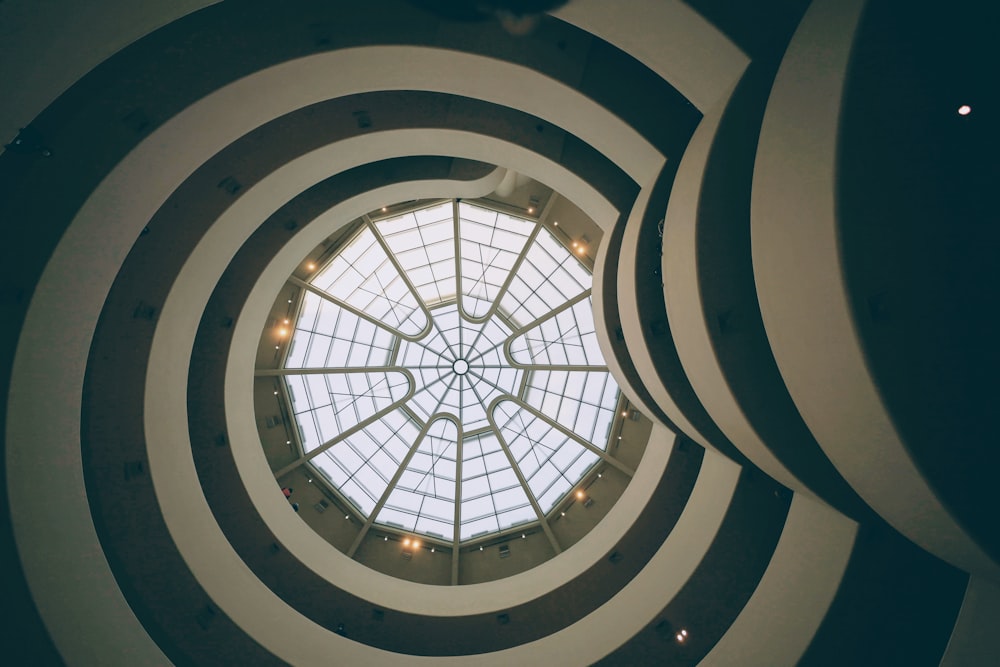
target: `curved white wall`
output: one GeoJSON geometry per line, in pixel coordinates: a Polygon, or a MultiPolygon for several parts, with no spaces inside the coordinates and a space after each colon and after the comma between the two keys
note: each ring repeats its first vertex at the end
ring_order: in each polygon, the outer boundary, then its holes
{"type": "Polygon", "coordinates": [[[858,524],[811,497],[796,493],[793,497],[781,536],[765,572],[752,596],[726,633],[700,664],[704,667],[768,667],[797,664],[813,639],[834,599],[853,551],[858,524]]]}
{"type": "Polygon", "coordinates": [[[795,404],[823,451],[857,493],[896,529],[922,547],[961,569],[1000,579],[1000,568],[973,542],[935,496],[907,452],[883,404],[866,363],[847,298],[838,244],[835,199],[835,178],[837,130],[850,49],[864,4],[863,0],[816,0],[806,13],[785,54],[769,98],[758,146],[751,202],[752,248],[755,281],[767,335],[780,371],[795,404]]]}
{"type": "Polygon", "coordinates": [[[666,312],[679,358],[694,391],[711,418],[728,439],[753,463],[781,484],[796,491],[812,494],[774,455],[750,424],[726,380],[713,345],[702,302],[699,274],[697,239],[698,215],[703,180],[714,141],[731,95],[731,91],[714,108],[707,110],[680,161],[665,216],[662,267],[666,312]]]}
{"type": "Polygon", "coordinates": [[[679,0],[619,0],[613,3],[602,0],[574,0],[555,12],[555,16],[599,37],[632,55],[673,86],[699,109],[703,111],[714,106],[727,96],[749,63],[749,58],[716,28],[690,7],[679,0]]]}
{"type": "Polygon", "coordinates": [[[962,606],[950,640],[941,662],[941,667],[964,667],[976,665],[986,666],[995,664],[1000,653],[1000,634],[997,630],[1000,622],[1000,585],[983,577],[973,576],[969,580],[962,606]]]}
{"type": "MultiPolygon", "coordinates": [[[[617,290],[622,330],[637,373],[656,405],[686,436],[706,448],[717,451],[713,444],[689,421],[670,393],[670,388],[664,385],[657,372],[650,349],[644,334],[637,289],[637,275],[633,265],[623,261],[617,276],[617,290]]],[[[635,207],[628,219],[623,236],[620,255],[624,257],[634,257],[639,249],[641,225],[648,203],[650,188],[640,194],[635,207]]],[[[664,237],[664,252],[667,253],[667,239],[664,237]]],[[[669,279],[664,274],[664,284],[669,279]]]]}

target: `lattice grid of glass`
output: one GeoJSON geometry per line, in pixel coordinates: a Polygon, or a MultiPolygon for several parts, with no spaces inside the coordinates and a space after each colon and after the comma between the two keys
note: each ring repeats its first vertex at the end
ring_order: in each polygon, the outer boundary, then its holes
{"type": "Polygon", "coordinates": [[[303,296],[282,371],[304,454],[325,479],[368,520],[403,531],[419,533],[453,544],[543,520],[605,454],[619,393],[598,348],[592,312],[590,271],[540,223],[468,203],[449,201],[366,223],[313,277],[303,296]]]}

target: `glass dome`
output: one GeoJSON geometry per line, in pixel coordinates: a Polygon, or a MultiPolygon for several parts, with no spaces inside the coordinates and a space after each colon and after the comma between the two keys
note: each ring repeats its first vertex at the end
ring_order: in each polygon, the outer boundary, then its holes
{"type": "Polygon", "coordinates": [[[298,431],[298,443],[309,463],[360,515],[366,529],[376,524],[427,536],[452,544],[536,523],[556,508],[606,452],[619,392],[600,353],[594,329],[590,270],[541,223],[470,203],[451,200],[378,219],[366,217],[360,229],[303,285],[305,289],[282,372],[298,431]]]}

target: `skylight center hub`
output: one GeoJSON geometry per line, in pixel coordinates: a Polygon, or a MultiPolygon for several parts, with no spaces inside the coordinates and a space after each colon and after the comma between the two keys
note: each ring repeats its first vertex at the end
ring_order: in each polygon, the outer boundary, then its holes
{"type": "Polygon", "coordinates": [[[469,363],[465,360],[460,358],[454,361],[452,365],[452,368],[455,373],[460,376],[464,376],[469,370],[469,363]]]}

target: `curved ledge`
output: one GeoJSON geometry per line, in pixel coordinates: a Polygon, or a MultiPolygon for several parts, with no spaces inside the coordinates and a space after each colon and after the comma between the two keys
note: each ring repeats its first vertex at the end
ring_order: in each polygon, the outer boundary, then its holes
{"type": "Polygon", "coordinates": [[[871,514],[827,459],[807,429],[786,390],[768,344],[755,291],[750,252],[750,186],[757,135],[774,70],[753,65],[723,106],[707,114],[682,161],[665,219],[663,270],[668,319],[676,330],[677,349],[695,392],[719,429],[761,470],[791,489],[818,497],[856,518],[871,514]]]}
{"type": "Polygon", "coordinates": [[[594,289],[592,295],[596,338],[608,368],[618,383],[623,395],[633,404],[637,406],[653,421],[674,431],[679,430],[652,398],[629,355],[626,346],[619,313],[616,287],[619,256],[626,218],[623,214],[614,230],[606,234],[596,256],[593,271],[594,289]]]}
{"type": "MultiPolygon", "coordinates": [[[[634,211],[625,229],[620,252],[622,258],[632,258],[631,267],[618,272],[617,289],[623,334],[631,357],[643,382],[656,404],[683,433],[703,446],[721,453],[741,465],[747,461],[712,421],[694,391],[679,357],[663,296],[669,277],[661,269],[668,252],[670,242],[665,232],[669,218],[659,218],[669,199],[676,197],[671,186],[675,183],[675,172],[685,164],[686,158],[682,158],[679,165],[675,163],[661,173],[640,215],[634,211]],[[660,236],[660,222],[664,233],[660,236]]],[[[689,146],[685,156],[694,148],[689,146]]],[[[629,266],[623,260],[621,266],[629,266]]]]}
{"type": "Polygon", "coordinates": [[[767,569],[749,601],[726,633],[699,665],[706,667],[724,667],[736,664],[748,667],[798,664],[827,613],[841,582],[853,549],[857,525],[830,508],[801,494],[795,494],[781,535],[767,569]],[[760,642],[761,636],[782,637],[781,641],[760,642]]]}
{"type": "Polygon", "coordinates": [[[1000,586],[988,580],[976,576],[970,577],[959,615],[944,655],[940,663],[940,667],[963,667],[967,665],[989,665],[1000,653],[1000,635],[996,631],[996,621],[1000,616],[1000,586]]]}
{"type": "Polygon", "coordinates": [[[751,205],[753,268],[765,329],[782,377],[803,419],[830,461],[861,497],[891,525],[930,552],[963,569],[1000,579],[1000,569],[961,528],[929,487],[906,450],[874,384],[858,336],[844,284],[835,207],[835,175],[837,130],[849,53],[863,4],[860,0],[845,3],[818,0],[809,9],[787,50],[767,105],[758,146],[751,205]]]}
{"type": "Polygon", "coordinates": [[[749,62],[749,58],[730,40],[692,8],[680,2],[657,0],[631,1],[626,12],[618,6],[597,0],[576,0],[557,11],[555,15],[615,45],[634,56],[672,85],[699,110],[710,109],[726,96],[749,62]]]}

